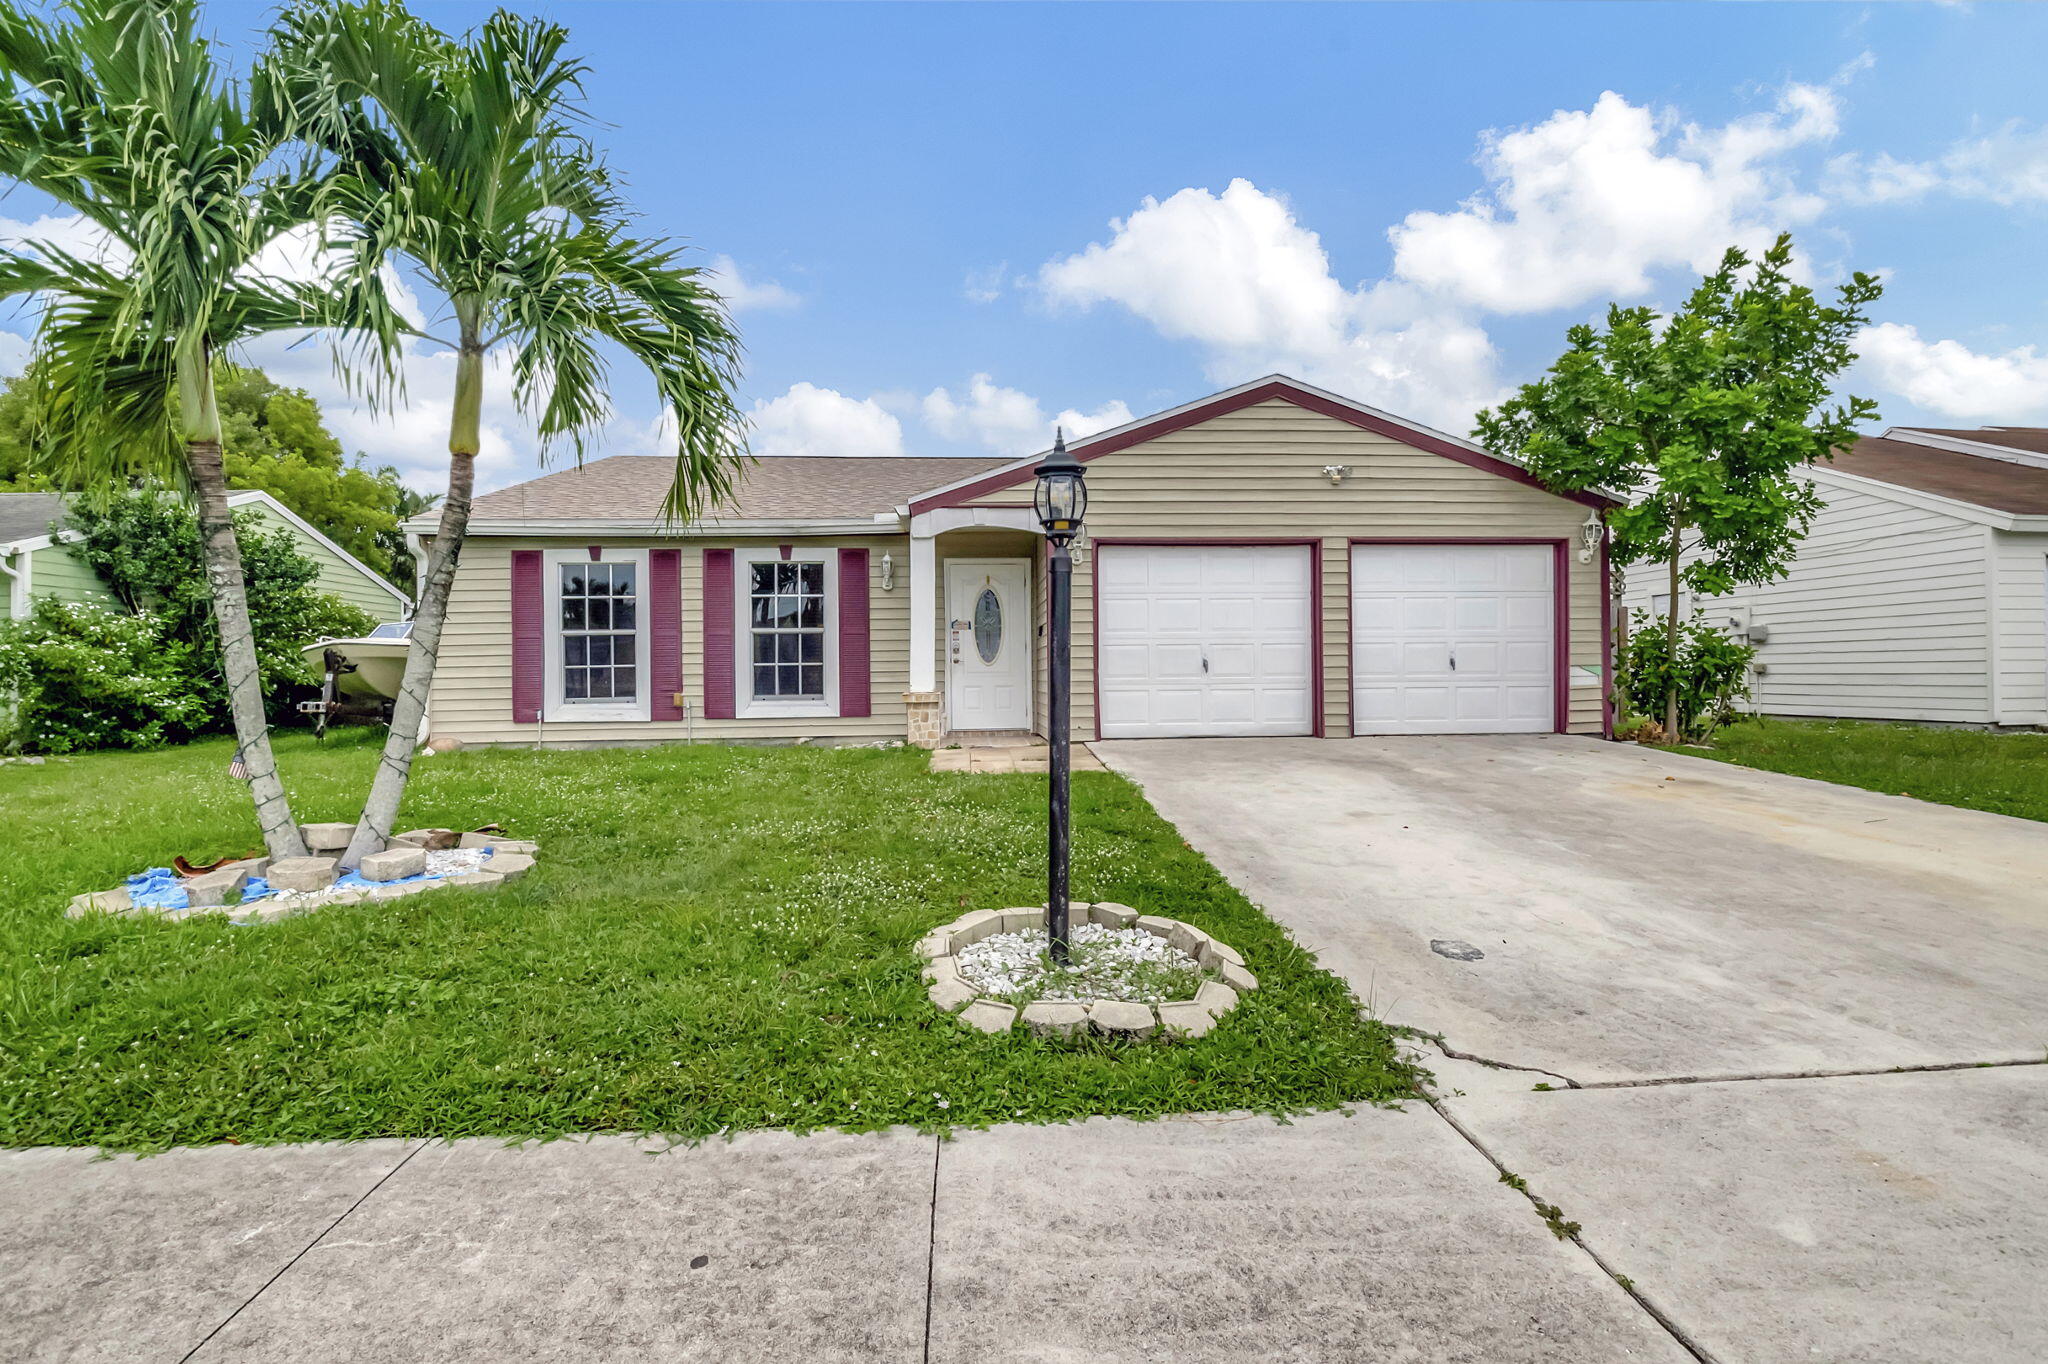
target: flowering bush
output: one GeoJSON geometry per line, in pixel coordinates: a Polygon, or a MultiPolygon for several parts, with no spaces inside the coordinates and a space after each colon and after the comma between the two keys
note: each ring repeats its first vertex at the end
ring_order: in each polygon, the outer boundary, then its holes
{"type": "Polygon", "coordinates": [[[0,747],[58,753],[105,747],[145,748],[186,739],[205,728],[210,717],[207,699],[191,684],[191,648],[167,637],[159,617],[45,598],[36,600],[27,618],[0,624],[0,694],[9,697],[8,710],[0,725],[0,747]]]}

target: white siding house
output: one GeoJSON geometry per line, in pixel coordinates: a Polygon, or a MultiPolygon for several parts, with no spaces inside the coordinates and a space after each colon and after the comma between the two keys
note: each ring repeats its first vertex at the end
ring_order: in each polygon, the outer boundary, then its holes
{"type": "MultiPolygon", "coordinates": [[[[1681,604],[1702,610],[1710,622],[1758,645],[1751,708],[1768,714],[1901,720],[2023,727],[2048,725],[2048,429],[2002,428],[1963,432],[1894,428],[1806,471],[1827,501],[1783,580],[1681,604]]],[[[1626,608],[1663,611],[1665,571],[1655,564],[1630,569],[1622,598],[1626,608]]]]}

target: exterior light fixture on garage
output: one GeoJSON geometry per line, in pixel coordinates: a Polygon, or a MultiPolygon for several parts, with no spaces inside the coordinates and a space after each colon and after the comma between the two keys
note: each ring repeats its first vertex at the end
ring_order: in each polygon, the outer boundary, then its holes
{"type": "Polygon", "coordinates": [[[1585,521],[1580,528],[1580,545],[1577,555],[1578,561],[1583,564],[1592,563],[1604,536],[1604,525],[1599,510],[1590,511],[1585,521]]]}
{"type": "Polygon", "coordinates": [[[1333,464],[1324,466],[1322,471],[1332,486],[1339,486],[1351,473],[1351,466],[1347,465],[1333,464]]]}

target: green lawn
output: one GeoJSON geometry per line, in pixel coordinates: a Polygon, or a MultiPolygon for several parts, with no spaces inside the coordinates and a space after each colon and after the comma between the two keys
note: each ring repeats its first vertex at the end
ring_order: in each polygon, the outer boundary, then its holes
{"type": "MultiPolygon", "coordinates": [[[[540,867],[500,892],[439,891],[374,906],[336,907],[262,926],[61,915],[68,898],[172,858],[237,852],[258,843],[243,788],[225,775],[231,745],[213,741],[180,749],[0,768],[0,943],[0,1146],[79,1142],[140,1149],[209,1142],[628,1130],[698,1136],[733,1127],[924,1127],[1230,1109],[1286,1112],[1403,1098],[1412,1084],[1383,1027],[1359,1020],[1348,992],[1231,887],[1118,776],[1076,775],[1074,893],[1184,918],[1240,948],[1263,983],[1209,1037],[1193,1043],[1056,1042],[973,1033],[929,1006],[910,947],[924,932],[968,909],[1042,900],[1044,777],[931,775],[916,751],[701,747],[584,752],[468,751],[419,764],[405,822],[469,827],[492,820],[543,845],[540,867]]],[[[350,731],[321,750],[302,734],[283,737],[280,754],[301,819],[350,820],[376,755],[367,731],[350,731]]]]}
{"type": "Polygon", "coordinates": [[[1871,722],[1767,719],[1728,726],[1716,733],[1713,748],[1702,755],[1717,760],[1968,808],[2048,821],[2048,733],[1998,733],[1871,722]]]}

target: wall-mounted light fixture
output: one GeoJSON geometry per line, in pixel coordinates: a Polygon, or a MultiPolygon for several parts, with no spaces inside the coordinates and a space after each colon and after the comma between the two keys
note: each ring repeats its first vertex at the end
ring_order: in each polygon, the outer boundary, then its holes
{"type": "Polygon", "coordinates": [[[1587,518],[1580,528],[1580,546],[1577,556],[1579,563],[1589,564],[1594,561],[1595,554],[1604,537],[1604,524],[1597,509],[1588,514],[1587,518]]]}
{"type": "Polygon", "coordinates": [[[1332,486],[1338,486],[1351,474],[1351,467],[1347,465],[1341,465],[1334,464],[1323,466],[1322,472],[1332,486]]]}
{"type": "Polygon", "coordinates": [[[881,558],[880,567],[881,572],[880,579],[882,591],[893,591],[893,559],[891,553],[885,552],[881,558]]]}

